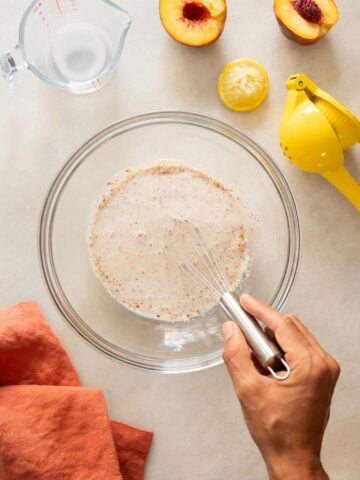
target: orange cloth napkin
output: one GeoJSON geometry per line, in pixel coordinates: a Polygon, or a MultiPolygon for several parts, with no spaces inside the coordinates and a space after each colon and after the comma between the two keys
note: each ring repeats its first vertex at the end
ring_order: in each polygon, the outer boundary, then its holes
{"type": "Polygon", "coordinates": [[[81,387],[78,377],[66,353],[34,302],[26,302],[0,309],[0,480],[142,480],[146,458],[152,439],[152,433],[109,420],[103,394],[99,389],[81,387]]]}

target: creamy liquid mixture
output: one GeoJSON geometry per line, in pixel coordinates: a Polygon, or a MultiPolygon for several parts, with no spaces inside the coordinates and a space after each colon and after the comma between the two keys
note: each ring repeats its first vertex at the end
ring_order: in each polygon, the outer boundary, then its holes
{"type": "Polygon", "coordinates": [[[221,183],[201,172],[180,164],[163,162],[148,168],[126,172],[126,178],[115,177],[108,184],[107,192],[100,198],[90,222],[88,241],[90,258],[93,269],[107,291],[117,302],[142,315],[159,320],[182,320],[204,314],[218,303],[208,289],[196,279],[192,280],[176,263],[178,251],[195,261],[196,256],[187,232],[182,229],[184,224],[178,220],[185,220],[198,227],[206,241],[207,246],[212,249],[221,262],[234,289],[246,279],[249,266],[249,256],[246,231],[244,225],[244,210],[242,204],[232,191],[224,187],[221,183]]]}

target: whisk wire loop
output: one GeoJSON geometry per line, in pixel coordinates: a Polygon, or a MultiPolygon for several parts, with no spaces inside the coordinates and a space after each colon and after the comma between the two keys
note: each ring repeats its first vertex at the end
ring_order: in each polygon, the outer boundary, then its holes
{"type": "Polygon", "coordinates": [[[222,295],[222,292],[212,285],[212,284],[200,270],[193,265],[189,259],[179,254],[178,255],[178,259],[177,264],[181,269],[189,278],[193,280],[195,276],[203,285],[207,287],[216,300],[219,300],[222,295]]]}
{"type": "MultiPolygon", "coordinates": [[[[217,269],[214,260],[206,246],[203,239],[200,234],[196,226],[194,232],[195,238],[190,238],[191,243],[195,249],[198,256],[204,266],[206,271],[214,285],[215,283],[215,288],[221,292],[220,297],[226,290],[226,285],[223,283],[220,275],[218,275],[217,269]]],[[[193,267],[196,268],[196,266],[193,267]]]]}
{"type": "Polygon", "coordinates": [[[198,227],[187,221],[179,221],[188,226],[190,240],[198,255],[206,269],[221,292],[224,293],[231,290],[230,282],[221,264],[211,248],[207,244],[198,227]]]}

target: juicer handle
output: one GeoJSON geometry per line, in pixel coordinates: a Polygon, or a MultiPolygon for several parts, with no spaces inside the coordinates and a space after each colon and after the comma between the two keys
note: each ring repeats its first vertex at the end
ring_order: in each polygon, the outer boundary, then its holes
{"type": "Polygon", "coordinates": [[[243,310],[237,298],[234,294],[227,292],[220,298],[220,305],[228,316],[237,323],[238,323],[248,343],[257,359],[263,368],[269,370],[273,377],[279,380],[284,380],[289,377],[291,370],[289,366],[284,359],[281,351],[277,345],[268,337],[260,326],[255,318],[243,310]],[[286,370],[284,374],[280,375],[274,371],[275,365],[281,362],[286,370]]]}
{"type": "Polygon", "coordinates": [[[321,175],[343,194],[356,209],[360,213],[360,185],[350,174],[343,166],[337,169],[327,172],[322,172],[321,175]]]}
{"type": "Polygon", "coordinates": [[[10,86],[14,86],[16,82],[16,75],[18,71],[24,70],[28,68],[28,64],[25,59],[23,54],[23,50],[17,45],[15,48],[5,53],[0,55],[0,71],[4,79],[8,82],[10,86]]]}

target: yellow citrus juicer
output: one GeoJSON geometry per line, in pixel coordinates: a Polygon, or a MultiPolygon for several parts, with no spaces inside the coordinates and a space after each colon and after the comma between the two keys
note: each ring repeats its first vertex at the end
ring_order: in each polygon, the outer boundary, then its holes
{"type": "Polygon", "coordinates": [[[279,129],[280,145],[285,156],[295,165],[303,171],[320,174],[341,192],[360,213],[360,185],[344,167],[344,151],[360,141],[360,120],[335,99],[321,89],[304,74],[297,74],[289,78],[286,83],[288,93],[279,129]]]}

